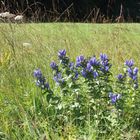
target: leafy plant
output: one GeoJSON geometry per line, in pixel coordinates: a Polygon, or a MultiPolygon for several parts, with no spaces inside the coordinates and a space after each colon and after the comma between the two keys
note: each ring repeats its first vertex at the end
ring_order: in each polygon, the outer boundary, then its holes
{"type": "MultiPolygon", "coordinates": [[[[58,53],[58,57],[59,63],[52,61],[50,65],[53,72],[53,79],[57,85],[52,89],[46,81],[40,69],[34,70],[34,76],[37,80],[36,81],[36,85],[40,88],[42,93],[46,96],[46,101],[48,105],[47,110],[46,109],[48,121],[52,123],[50,124],[54,130],[57,128],[64,131],[65,128],[70,122],[77,127],[80,126],[86,126],[89,122],[95,126],[98,130],[98,135],[102,137],[105,132],[109,135],[109,133],[113,132],[113,128],[118,127],[121,122],[122,124],[124,120],[136,122],[132,118],[134,115],[133,109],[137,104],[139,98],[138,94],[140,91],[138,87],[138,68],[134,66],[133,60],[127,60],[125,63],[124,73],[119,75],[114,79],[111,70],[112,65],[107,55],[101,53],[99,59],[94,56],[87,58],[81,55],[76,58],[76,62],[71,62],[70,58],[66,56],[66,50],[60,50],[58,53]],[[129,118],[126,117],[129,113],[129,118]]],[[[134,112],[136,116],[139,117],[138,112],[134,112]]]]}

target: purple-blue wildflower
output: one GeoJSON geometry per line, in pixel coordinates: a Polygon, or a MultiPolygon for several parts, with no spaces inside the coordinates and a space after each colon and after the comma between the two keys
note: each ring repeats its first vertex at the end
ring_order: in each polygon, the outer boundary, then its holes
{"type": "Polygon", "coordinates": [[[123,80],[124,76],[122,74],[119,74],[118,73],[117,78],[119,81],[123,80]]]}
{"type": "Polygon", "coordinates": [[[74,78],[75,80],[78,79],[79,75],[78,71],[75,72],[75,77],[74,78]]]}
{"type": "Polygon", "coordinates": [[[53,77],[55,78],[53,78],[56,83],[63,83],[64,81],[63,77],[62,79],[62,74],[60,72],[58,73],[53,77]]]}
{"type": "Polygon", "coordinates": [[[111,67],[111,64],[107,63],[103,63],[102,61],[101,65],[102,63],[102,67],[99,69],[103,72],[108,72],[111,67]]]}
{"type": "Polygon", "coordinates": [[[81,72],[81,74],[85,79],[87,77],[87,73],[85,69],[84,68],[81,72]]]}
{"type": "Polygon", "coordinates": [[[102,54],[101,52],[100,56],[101,62],[101,68],[100,69],[101,71],[106,73],[107,72],[108,72],[112,65],[110,63],[109,65],[109,60],[107,55],[106,54],[102,54]]]}
{"type": "Polygon", "coordinates": [[[44,78],[40,69],[36,69],[35,71],[34,69],[34,76],[36,79],[36,86],[37,86],[44,90],[48,90],[49,89],[49,85],[46,81],[45,76],[44,78]]]}
{"type": "Polygon", "coordinates": [[[100,64],[100,62],[96,60],[96,57],[93,57],[89,60],[89,64],[92,66],[96,66],[100,64]]]}
{"type": "Polygon", "coordinates": [[[109,93],[109,97],[110,99],[112,104],[115,104],[117,101],[118,100],[122,97],[121,96],[120,94],[115,94],[111,92],[109,93]]]}
{"type": "Polygon", "coordinates": [[[49,89],[50,88],[49,83],[46,82],[44,85],[44,89],[49,89]]]}
{"type": "Polygon", "coordinates": [[[76,67],[82,66],[81,65],[81,63],[84,62],[85,58],[84,60],[84,56],[78,56],[76,59],[76,67]]]}
{"type": "Polygon", "coordinates": [[[59,50],[58,55],[58,56],[60,59],[66,56],[66,50],[59,50]]]}
{"type": "Polygon", "coordinates": [[[110,67],[108,66],[104,66],[104,69],[107,73],[109,71],[110,67]]]}
{"type": "Polygon", "coordinates": [[[90,63],[87,63],[87,68],[86,66],[87,71],[91,72],[92,71],[92,67],[90,63]]]}
{"type": "Polygon", "coordinates": [[[132,79],[134,83],[134,87],[135,89],[138,88],[138,68],[136,66],[133,70],[132,65],[132,63],[130,66],[130,63],[128,69],[127,67],[127,72],[128,76],[132,79]]]}
{"type": "Polygon", "coordinates": [[[105,61],[108,60],[108,56],[105,54],[101,53],[100,56],[101,61],[105,61]]]}
{"type": "Polygon", "coordinates": [[[56,63],[54,61],[52,62],[51,62],[50,66],[53,70],[57,70],[58,67],[56,63]]]}
{"type": "Polygon", "coordinates": [[[34,77],[39,78],[43,77],[42,76],[42,73],[40,69],[36,69],[35,71],[34,69],[34,77]]]}
{"type": "Polygon", "coordinates": [[[130,60],[126,60],[125,63],[126,66],[131,67],[134,65],[134,61],[132,59],[130,60]]]}
{"type": "Polygon", "coordinates": [[[70,70],[73,70],[74,68],[74,63],[72,62],[70,62],[69,65],[70,70]]]}
{"type": "Polygon", "coordinates": [[[138,75],[137,76],[138,72],[138,68],[136,67],[133,69],[129,67],[128,66],[127,73],[128,71],[128,76],[135,81],[136,79],[137,81],[137,77],[138,75]]]}
{"type": "Polygon", "coordinates": [[[133,70],[133,74],[136,75],[138,74],[138,68],[136,66],[133,70]]]}
{"type": "Polygon", "coordinates": [[[93,71],[93,77],[96,78],[99,76],[98,72],[97,71],[93,71]]]}

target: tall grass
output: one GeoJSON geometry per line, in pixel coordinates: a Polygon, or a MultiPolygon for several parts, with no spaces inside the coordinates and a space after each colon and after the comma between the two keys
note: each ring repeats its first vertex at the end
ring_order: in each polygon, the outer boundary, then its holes
{"type": "MultiPolygon", "coordinates": [[[[37,106],[36,98],[40,98],[43,107],[48,107],[44,99],[41,95],[37,94],[37,89],[34,85],[34,80],[32,76],[34,69],[39,68],[42,70],[53,87],[54,84],[52,80],[52,73],[49,65],[52,60],[58,61],[56,55],[59,49],[66,49],[69,56],[74,60],[77,55],[81,54],[87,56],[98,55],[102,52],[108,54],[111,61],[114,66],[113,68],[114,76],[120,70],[125,60],[128,59],[133,58],[137,66],[140,68],[140,62],[139,64],[140,56],[140,28],[139,24],[108,24],[104,25],[96,24],[71,24],[69,23],[65,24],[61,23],[53,24],[47,23],[49,24],[0,24],[0,94],[0,139],[6,139],[10,140],[21,139],[27,140],[40,138],[45,140],[45,137],[50,137],[51,140],[58,139],[66,139],[64,135],[68,135],[67,139],[76,139],[76,131],[82,131],[83,135],[77,137],[91,140],[96,138],[97,133],[96,127],[87,126],[87,130],[88,134],[84,134],[84,129],[76,128],[72,126],[71,122],[67,128],[65,134],[60,133],[54,133],[48,125],[49,123],[46,116],[42,114],[43,110],[37,111],[37,106]],[[30,45],[23,45],[23,43],[30,43],[30,45]]],[[[117,127],[115,133],[108,138],[104,135],[104,139],[116,139],[121,131],[117,127]]],[[[126,138],[131,139],[135,136],[138,132],[133,130],[126,133],[126,138]]]]}

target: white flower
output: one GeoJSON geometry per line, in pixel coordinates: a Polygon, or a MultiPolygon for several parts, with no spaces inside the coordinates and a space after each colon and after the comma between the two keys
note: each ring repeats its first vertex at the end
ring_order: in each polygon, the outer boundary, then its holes
{"type": "Polygon", "coordinates": [[[22,21],[23,19],[23,15],[17,15],[14,19],[17,21],[22,21]]]}
{"type": "Polygon", "coordinates": [[[9,16],[9,12],[3,12],[5,13],[1,13],[0,16],[3,18],[7,17],[8,14],[9,16]]]}
{"type": "Polygon", "coordinates": [[[24,42],[26,43],[23,43],[23,47],[31,47],[32,45],[31,44],[27,42],[28,43],[24,42]]]}
{"type": "Polygon", "coordinates": [[[3,12],[5,13],[0,13],[0,17],[5,18],[11,18],[15,17],[15,14],[14,14],[7,12],[3,12]]]}

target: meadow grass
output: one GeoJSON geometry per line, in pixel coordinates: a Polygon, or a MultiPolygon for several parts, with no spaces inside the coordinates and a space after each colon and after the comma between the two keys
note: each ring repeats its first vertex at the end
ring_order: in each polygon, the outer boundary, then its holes
{"type": "MultiPolygon", "coordinates": [[[[95,55],[99,56],[100,53],[106,53],[109,57],[113,66],[114,77],[118,72],[122,71],[122,66],[124,65],[124,61],[131,58],[134,59],[136,65],[140,68],[140,24],[95,24],[61,23],[49,23],[45,24],[41,23],[37,24],[2,24],[1,22],[0,27],[0,95],[0,139],[4,139],[13,140],[17,139],[21,140],[22,139],[26,140],[43,138],[44,135],[49,135],[48,133],[53,133],[51,134],[53,140],[65,139],[64,135],[59,135],[54,133],[49,130],[48,123],[45,116],[41,115],[43,112],[36,112],[36,106],[35,98],[41,98],[42,104],[45,108],[47,105],[41,95],[36,94],[38,89],[34,86],[33,69],[40,68],[43,72],[52,86],[54,86],[54,82],[52,80],[52,72],[49,65],[52,60],[57,61],[57,54],[58,50],[62,49],[66,49],[68,55],[74,62],[76,57],[77,56],[81,55],[88,56],[86,57],[95,55]],[[30,43],[30,45],[23,45],[23,43],[30,43]]],[[[90,125],[88,129],[89,134],[88,137],[82,137],[82,139],[90,139],[88,140],[96,139],[96,128],[90,128],[90,125]]],[[[75,139],[77,128],[73,127],[70,123],[67,131],[71,134],[69,138],[70,140],[75,139]]],[[[128,139],[133,137],[137,132],[132,131],[126,134],[128,139]]],[[[118,134],[116,128],[116,134],[111,135],[110,138],[103,138],[106,139],[117,139],[118,134]]],[[[80,131],[85,131],[81,129],[80,131]]]]}

